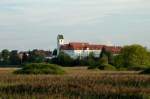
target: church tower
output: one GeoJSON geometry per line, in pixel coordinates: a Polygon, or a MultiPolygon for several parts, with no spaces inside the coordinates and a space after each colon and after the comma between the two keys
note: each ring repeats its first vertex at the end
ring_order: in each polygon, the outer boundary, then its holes
{"type": "Polygon", "coordinates": [[[64,39],[63,35],[58,34],[60,35],[57,36],[57,55],[59,55],[60,49],[61,46],[64,45],[64,39]]]}

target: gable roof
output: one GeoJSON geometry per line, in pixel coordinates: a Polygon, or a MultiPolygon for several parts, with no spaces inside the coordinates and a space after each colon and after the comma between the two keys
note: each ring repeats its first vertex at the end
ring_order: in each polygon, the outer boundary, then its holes
{"type": "Polygon", "coordinates": [[[60,47],[61,50],[102,50],[103,46],[104,48],[105,46],[106,50],[110,51],[115,54],[119,53],[121,51],[121,47],[115,46],[111,46],[99,45],[86,43],[76,42],[70,42],[69,44],[65,44],[60,47]]]}

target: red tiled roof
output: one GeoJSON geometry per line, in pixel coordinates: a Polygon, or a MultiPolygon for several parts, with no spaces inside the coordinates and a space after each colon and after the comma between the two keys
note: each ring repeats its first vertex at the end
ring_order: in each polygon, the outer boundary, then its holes
{"type": "Polygon", "coordinates": [[[115,54],[119,53],[121,51],[121,47],[112,46],[98,45],[91,44],[87,43],[73,42],[70,42],[72,43],[62,45],[60,49],[63,50],[102,50],[103,47],[107,48],[105,49],[108,50],[115,54]]]}
{"type": "Polygon", "coordinates": [[[118,46],[105,46],[106,50],[110,51],[114,54],[116,54],[120,53],[122,48],[118,46]]]}

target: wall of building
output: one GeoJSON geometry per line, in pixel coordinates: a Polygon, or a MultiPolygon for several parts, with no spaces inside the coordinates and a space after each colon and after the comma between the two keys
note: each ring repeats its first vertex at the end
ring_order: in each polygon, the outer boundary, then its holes
{"type": "Polygon", "coordinates": [[[67,54],[71,57],[75,59],[76,58],[81,57],[85,57],[89,56],[89,55],[91,52],[95,54],[94,55],[95,57],[99,57],[99,56],[101,52],[101,50],[62,50],[63,52],[67,54]]]}

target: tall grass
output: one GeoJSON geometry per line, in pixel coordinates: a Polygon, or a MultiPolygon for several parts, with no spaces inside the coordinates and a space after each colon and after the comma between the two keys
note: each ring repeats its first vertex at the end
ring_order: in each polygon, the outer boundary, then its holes
{"type": "Polygon", "coordinates": [[[72,74],[68,69],[68,73],[64,75],[18,75],[6,74],[0,75],[0,97],[9,97],[7,98],[12,97],[9,99],[16,99],[21,97],[23,99],[30,99],[28,98],[37,99],[48,99],[78,99],[149,99],[150,97],[150,76],[146,75],[140,75],[132,73],[133,74],[127,73],[99,73],[99,71],[94,71],[86,70],[88,71],[80,70],[72,71],[72,74]]]}

